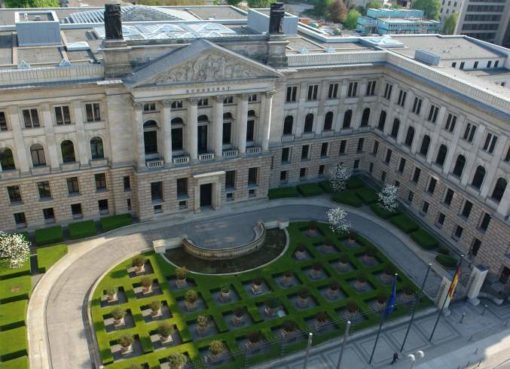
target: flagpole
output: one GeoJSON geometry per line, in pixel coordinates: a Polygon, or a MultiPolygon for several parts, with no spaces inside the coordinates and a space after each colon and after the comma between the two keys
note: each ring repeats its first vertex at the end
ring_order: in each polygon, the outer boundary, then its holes
{"type": "Polygon", "coordinates": [[[420,289],[416,298],[413,304],[411,318],[409,322],[405,336],[403,342],[401,346],[400,351],[401,352],[403,351],[411,328],[414,320],[416,309],[416,308],[423,293],[428,276],[431,269],[432,265],[433,264],[429,263],[420,289]]]}
{"type": "Polygon", "coordinates": [[[371,354],[369,361],[369,364],[371,364],[375,353],[376,348],[379,338],[382,328],[384,320],[384,312],[381,317],[381,319],[377,334],[371,354]]]}

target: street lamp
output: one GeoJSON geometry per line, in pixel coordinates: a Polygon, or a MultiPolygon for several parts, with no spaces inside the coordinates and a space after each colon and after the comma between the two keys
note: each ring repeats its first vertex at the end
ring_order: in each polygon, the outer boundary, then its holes
{"type": "Polygon", "coordinates": [[[410,369],[413,369],[416,361],[420,359],[424,358],[425,355],[423,351],[419,350],[413,354],[409,354],[408,357],[410,359],[411,363],[410,369]]]}

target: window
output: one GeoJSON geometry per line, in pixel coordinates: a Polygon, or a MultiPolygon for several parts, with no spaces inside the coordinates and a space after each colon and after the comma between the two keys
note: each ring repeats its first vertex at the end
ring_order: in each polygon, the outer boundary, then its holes
{"type": "Polygon", "coordinates": [[[494,68],[497,68],[499,65],[499,60],[496,60],[494,63],[494,68]]]}
{"type": "Polygon", "coordinates": [[[483,150],[490,154],[492,154],[494,150],[497,140],[497,136],[491,133],[488,133],[485,140],[483,147],[483,150]]]}
{"type": "Polygon", "coordinates": [[[466,126],[465,133],[464,131],[463,139],[467,141],[468,142],[472,142],[477,128],[474,124],[468,123],[466,126]]]}
{"type": "Polygon", "coordinates": [[[398,99],[397,104],[402,107],[406,106],[405,105],[406,98],[407,96],[407,92],[400,90],[398,99]]]}
{"type": "Polygon", "coordinates": [[[293,127],[293,117],[291,116],[286,116],[284,121],[283,134],[284,135],[292,135],[293,127]]]}
{"type": "Polygon", "coordinates": [[[257,185],[258,177],[258,168],[254,167],[256,168],[249,168],[248,173],[248,185],[251,186],[255,186],[257,185]]]}
{"type": "Polygon", "coordinates": [[[107,199],[103,199],[98,201],[98,206],[100,215],[105,215],[109,213],[108,205],[108,201],[107,199]]]}
{"type": "Polygon", "coordinates": [[[317,100],[318,90],[318,85],[309,85],[308,88],[307,100],[309,101],[313,101],[317,100]]]}
{"type": "Polygon", "coordinates": [[[417,97],[416,96],[413,103],[412,112],[413,114],[419,115],[421,111],[422,101],[422,99],[417,97]]]}
{"type": "Polygon", "coordinates": [[[384,183],[386,179],[387,174],[386,171],[382,171],[381,174],[381,181],[384,183]]]}
{"type": "Polygon", "coordinates": [[[183,148],[183,120],[180,118],[175,118],[171,120],[171,125],[172,129],[171,131],[172,141],[172,151],[181,151],[183,148]]]}
{"type": "Polygon", "coordinates": [[[321,158],[326,158],[328,155],[328,144],[329,143],[326,142],[322,143],[321,148],[321,158]]]}
{"type": "Polygon", "coordinates": [[[506,179],[502,178],[498,178],[498,179],[492,193],[491,198],[492,200],[497,202],[498,203],[500,202],[506,189],[507,183],[506,179]]]}
{"type": "Polygon", "coordinates": [[[233,104],[234,102],[234,97],[232,96],[228,96],[223,99],[223,104],[227,105],[229,104],[233,104]]]}
{"type": "Polygon", "coordinates": [[[151,201],[153,202],[157,201],[158,202],[163,200],[163,182],[159,181],[160,182],[152,182],[151,185],[151,201]]]}
{"type": "Polygon", "coordinates": [[[489,68],[491,68],[492,64],[492,61],[487,61],[486,67],[489,68]]]}
{"type": "Polygon", "coordinates": [[[392,84],[386,83],[385,87],[384,96],[385,99],[389,100],[391,99],[392,89],[393,88],[392,84]]]}
{"type": "Polygon", "coordinates": [[[282,150],[281,163],[284,164],[289,163],[290,161],[290,151],[291,149],[287,147],[288,148],[283,148],[282,150]]]}
{"type": "MultiPolygon", "coordinates": [[[[224,122],[222,128],[222,144],[225,145],[229,145],[231,142],[231,133],[232,123],[230,122],[224,122]]],[[[182,149],[182,145],[181,143],[181,147],[182,149]]]]}
{"type": "Polygon", "coordinates": [[[153,210],[155,214],[160,213],[164,212],[163,211],[162,205],[160,204],[158,204],[153,206],[153,210]]]}
{"type": "Polygon", "coordinates": [[[462,237],[463,229],[462,227],[457,225],[454,232],[453,237],[453,238],[458,240],[459,239],[462,237]]]}
{"type": "Polygon", "coordinates": [[[454,114],[449,113],[447,119],[445,127],[445,130],[451,133],[454,131],[457,119],[457,116],[453,115],[454,114]]]}
{"type": "Polygon", "coordinates": [[[417,183],[418,183],[420,177],[421,171],[421,169],[417,167],[415,167],[412,178],[412,182],[417,183]]]}
{"type": "Polygon", "coordinates": [[[510,146],[507,150],[506,155],[505,155],[503,160],[506,162],[509,162],[510,160],[510,146]]]}
{"type": "Polygon", "coordinates": [[[43,182],[38,182],[37,185],[39,196],[40,199],[42,200],[47,199],[51,199],[51,196],[50,185],[48,181],[41,181],[43,182]]]}
{"type": "Polygon", "coordinates": [[[40,127],[40,124],[37,109],[24,109],[22,111],[24,122],[25,128],[36,128],[40,127]]]}
{"type": "Polygon", "coordinates": [[[386,119],[386,115],[387,115],[385,111],[383,109],[380,114],[380,115],[377,128],[381,131],[384,131],[384,128],[386,119]]]}
{"type": "Polygon", "coordinates": [[[146,112],[152,112],[156,111],[156,104],[154,103],[145,103],[143,106],[143,111],[146,112]]]}
{"type": "Polygon", "coordinates": [[[378,141],[374,141],[372,152],[372,155],[377,155],[379,146],[379,142],[378,141]]]}
{"type": "Polygon", "coordinates": [[[187,209],[188,205],[186,200],[183,200],[178,202],[178,207],[180,210],[187,209]]]}
{"type": "Polygon", "coordinates": [[[355,170],[359,168],[359,166],[360,160],[358,159],[356,159],[353,164],[353,169],[355,169],[355,170]]]}
{"type": "Polygon", "coordinates": [[[106,184],[106,177],[104,173],[98,173],[100,174],[95,174],[95,180],[96,190],[99,191],[104,191],[107,189],[106,184]]]}
{"type": "Polygon", "coordinates": [[[8,129],[7,123],[6,119],[5,114],[4,112],[0,112],[0,131],[7,131],[8,129]]]}
{"type": "Polygon", "coordinates": [[[429,194],[433,194],[435,190],[437,182],[438,181],[434,178],[430,178],[429,183],[427,187],[427,191],[429,194]]]}
{"type": "Polygon", "coordinates": [[[56,120],[57,125],[67,125],[71,124],[71,121],[70,110],[68,106],[58,106],[54,108],[55,112],[56,120]]]}
{"type": "Polygon", "coordinates": [[[372,174],[373,170],[373,164],[371,161],[369,164],[369,173],[372,174]]]}
{"type": "Polygon", "coordinates": [[[465,62],[461,62],[460,65],[460,69],[463,70],[465,66],[465,62]]]}
{"type": "Polygon", "coordinates": [[[171,109],[176,109],[174,110],[181,109],[183,108],[183,101],[181,100],[175,100],[177,101],[172,101],[171,105],[171,109]]]}
{"type": "Polygon", "coordinates": [[[452,174],[457,177],[459,178],[461,177],[465,166],[466,160],[464,156],[463,155],[459,155],[456,160],[452,174]]]}
{"type": "Polygon", "coordinates": [[[414,192],[410,191],[408,193],[407,200],[409,203],[413,203],[412,202],[414,198],[414,192]]]}
{"type": "Polygon", "coordinates": [[[319,168],[318,172],[318,176],[323,176],[325,172],[325,165],[320,165],[319,168]]]}
{"type": "Polygon", "coordinates": [[[445,219],[445,214],[441,213],[439,213],[436,221],[436,225],[440,226],[444,225],[445,219]]]}
{"type": "Polygon", "coordinates": [[[18,203],[22,202],[22,200],[20,188],[19,186],[8,186],[7,189],[9,197],[11,204],[14,203],[18,203]]]}
{"type": "Polygon", "coordinates": [[[43,146],[40,144],[35,144],[30,147],[31,159],[32,157],[32,163],[34,167],[43,166],[47,165],[46,164],[44,150],[43,146]]]}
{"type": "Polygon", "coordinates": [[[451,65],[452,68],[456,68],[457,63],[455,62],[454,61],[451,65]]]}
{"type": "Polygon", "coordinates": [[[407,131],[404,143],[406,146],[411,147],[414,139],[415,129],[411,126],[409,126],[407,131]]]}
{"type": "Polygon", "coordinates": [[[357,95],[358,82],[350,82],[348,88],[348,92],[347,96],[350,97],[356,97],[357,95]]]}
{"type": "Polygon", "coordinates": [[[250,94],[248,97],[248,102],[257,102],[258,100],[258,95],[256,94],[250,94]]]}
{"type": "Polygon", "coordinates": [[[300,168],[300,179],[305,179],[306,177],[306,168],[300,168]]]}
{"type": "Polygon", "coordinates": [[[352,114],[352,110],[348,109],[344,114],[344,116],[342,128],[345,129],[350,128],[351,124],[352,114]]]}
{"type": "Polygon", "coordinates": [[[481,246],[481,242],[479,239],[475,238],[474,238],[470,249],[469,251],[469,255],[473,256],[477,256],[478,253],[481,246]]]}
{"type": "Polygon", "coordinates": [[[429,122],[436,123],[438,114],[439,112],[439,107],[435,105],[431,105],[429,112],[428,118],[427,119],[429,122]]]}
{"type": "Polygon", "coordinates": [[[309,154],[310,146],[308,145],[303,145],[302,147],[301,156],[301,160],[308,160],[309,158],[309,154]]]}
{"type": "Polygon", "coordinates": [[[288,171],[281,171],[280,174],[280,182],[286,183],[288,180],[288,171]]]}
{"type": "Polygon", "coordinates": [[[400,125],[400,120],[396,118],[395,117],[393,124],[391,132],[391,137],[394,137],[392,138],[397,139],[398,134],[400,125]]]}
{"type": "Polygon", "coordinates": [[[427,135],[426,134],[423,138],[419,153],[423,156],[427,156],[428,151],[430,144],[430,137],[427,135]]]}
{"type": "Polygon", "coordinates": [[[186,178],[179,178],[181,179],[177,179],[177,198],[187,197],[188,195],[188,179],[186,178]]]}
{"type": "Polygon", "coordinates": [[[14,216],[15,223],[17,227],[18,228],[22,228],[26,227],[26,220],[25,213],[21,212],[22,213],[15,213],[14,216]]]}
{"type": "Polygon", "coordinates": [[[230,170],[232,171],[226,171],[225,178],[225,188],[230,190],[235,189],[236,171],[234,170],[230,170]]]}
{"type": "Polygon", "coordinates": [[[365,108],[363,111],[360,127],[366,127],[369,125],[370,113],[370,108],[365,108]]]}
{"type": "Polygon", "coordinates": [[[473,205],[470,201],[466,200],[464,204],[461,212],[461,216],[467,219],[469,216],[471,212],[473,205]]]}
{"type": "Polygon", "coordinates": [[[443,201],[445,205],[450,206],[452,202],[454,194],[454,192],[453,190],[448,188],[446,191],[445,196],[443,201]]]}
{"type": "Polygon", "coordinates": [[[403,173],[405,169],[406,161],[406,159],[402,158],[401,157],[398,168],[398,172],[403,173]]]}
{"type": "Polygon", "coordinates": [[[197,106],[204,107],[209,105],[208,102],[208,98],[200,98],[199,100],[198,98],[197,106]]]}
{"type": "Polygon", "coordinates": [[[440,166],[442,167],[444,164],[446,157],[447,153],[447,149],[446,145],[442,144],[440,146],[437,154],[435,163],[440,166]]]}
{"type": "Polygon", "coordinates": [[[480,189],[481,186],[484,180],[484,179],[486,172],[483,166],[478,166],[473,177],[472,184],[472,186],[478,189],[480,189]]]}
{"type": "Polygon", "coordinates": [[[346,147],[347,141],[345,140],[341,140],[340,142],[339,151],[339,155],[342,155],[346,153],[346,147]]]}
{"type": "Polygon", "coordinates": [[[247,121],[246,142],[252,142],[254,141],[255,129],[255,120],[251,119],[247,121]]]}
{"type": "Polygon", "coordinates": [[[91,156],[93,160],[104,159],[103,140],[99,137],[93,137],[90,142],[91,152],[91,156]]]}
{"type": "Polygon", "coordinates": [[[479,226],[480,230],[484,232],[487,230],[491,220],[491,217],[488,213],[484,213],[481,219],[480,225],[479,226]]]}
{"type": "Polygon", "coordinates": [[[373,96],[375,95],[376,81],[368,81],[366,91],[366,96],[373,96]]]}
{"type": "Polygon", "coordinates": [[[325,116],[323,131],[328,131],[332,130],[333,122],[333,118],[334,116],[333,112],[327,112],[325,116]]]}
{"type": "Polygon", "coordinates": [[[314,115],[310,113],[308,114],[307,114],[305,118],[304,131],[305,133],[309,133],[313,131],[313,127],[314,115]]]}
{"type": "Polygon", "coordinates": [[[358,139],[357,148],[357,152],[359,153],[363,152],[364,142],[364,138],[360,138],[358,139]]]}
{"type": "Polygon", "coordinates": [[[55,222],[54,208],[46,208],[44,209],[43,210],[43,216],[46,223],[51,223],[55,222]]]}
{"type": "Polygon", "coordinates": [[[81,218],[82,216],[82,209],[81,204],[72,204],[71,206],[71,210],[73,218],[81,218]]]}
{"type": "Polygon", "coordinates": [[[328,99],[333,99],[337,98],[338,90],[338,83],[332,83],[334,84],[329,84],[328,91],[328,99]]]}
{"type": "Polygon", "coordinates": [[[477,61],[475,61],[473,67],[473,69],[477,69],[478,67],[479,62],[477,61]]]}
{"type": "Polygon", "coordinates": [[[100,109],[100,104],[98,103],[90,103],[85,105],[86,109],[86,116],[87,122],[94,122],[99,121],[101,120],[100,109]]]}
{"type": "Polygon", "coordinates": [[[131,189],[130,180],[130,176],[124,176],[123,179],[123,183],[124,191],[130,191],[131,189]]]}
{"type": "Polygon", "coordinates": [[[62,158],[64,163],[70,163],[75,162],[75,158],[74,145],[70,140],[66,140],[61,143],[61,148],[62,158]]]}
{"type": "Polygon", "coordinates": [[[292,102],[296,102],[297,96],[297,86],[289,86],[288,88],[287,86],[286,98],[286,102],[288,103],[292,102]]]}
{"type": "Polygon", "coordinates": [[[385,158],[384,162],[387,164],[389,164],[391,160],[392,152],[392,150],[391,149],[387,149],[385,158]]]}
{"type": "Polygon", "coordinates": [[[425,215],[428,211],[429,207],[429,203],[425,201],[423,201],[422,207],[422,211],[425,215]]]}
{"type": "Polygon", "coordinates": [[[77,194],[79,194],[79,185],[78,178],[76,177],[70,177],[72,178],[67,178],[67,182],[68,192],[70,195],[77,194]]]}

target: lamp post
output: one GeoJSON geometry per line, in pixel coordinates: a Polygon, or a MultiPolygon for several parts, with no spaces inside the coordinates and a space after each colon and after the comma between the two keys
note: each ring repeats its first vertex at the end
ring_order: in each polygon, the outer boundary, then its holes
{"type": "Polygon", "coordinates": [[[425,355],[423,351],[419,350],[413,354],[409,354],[408,357],[410,359],[411,363],[410,369],[413,369],[417,360],[424,358],[425,355]]]}
{"type": "Polygon", "coordinates": [[[312,344],[313,334],[314,333],[309,332],[307,346],[305,354],[304,363],[303,369],[307,369],[307,367],[309,356],[310,349],[312,344]]]}

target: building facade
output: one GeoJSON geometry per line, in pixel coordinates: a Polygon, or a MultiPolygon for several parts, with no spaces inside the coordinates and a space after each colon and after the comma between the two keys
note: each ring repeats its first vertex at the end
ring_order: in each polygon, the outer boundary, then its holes
{"type": "Polygon", "coordinates": [[[381,35],[392,34],[434,34],[439,33],[441,24],[439,21],[424,19],[424,11],[416,9],[368,9],[366,16],[360,16],[357,21],[357,25],[356,30],[362,34],[371,34],[376,33],[381,35]]]}
{"type": "MultiPolygon", "coordinates": [[[[398,185],[402,204],[455,248],[487,267],[505,283],[510,273],[509,242],[510,193],[507,184],[510,167],[510,95],[508,89],[468,72],[473,69],[506,73],[510,65],[509,51],[461,36],[399,36],[392,40],[327,37],[296,26],[295,33],[270,35],[245,26],[250,15],[231,7],[210,7],[218,14],[231,20],[167,21],[148,25],[137,20],[124,23],[124,39],[103,40],[97,24],[61,24],[62,45],[20,47],[14,40],[0,72],[0,168],[0,227],[5,230],[30,230],[54,223],[66,224],[82,219],[96,219],[104,215],[130,212],[143,221],[170,214],[192,214],[207,208],[217,209],[238,202],[267,199],[268,189],[302,182],[322,180],[339,161],[378,182],[398,185]],[[144,40],[133,36],[137,30],[153,30],[158,27],[159,36],[144,40]]],[[[14,28],[4,31],[13,37],[14,28]]]]}

